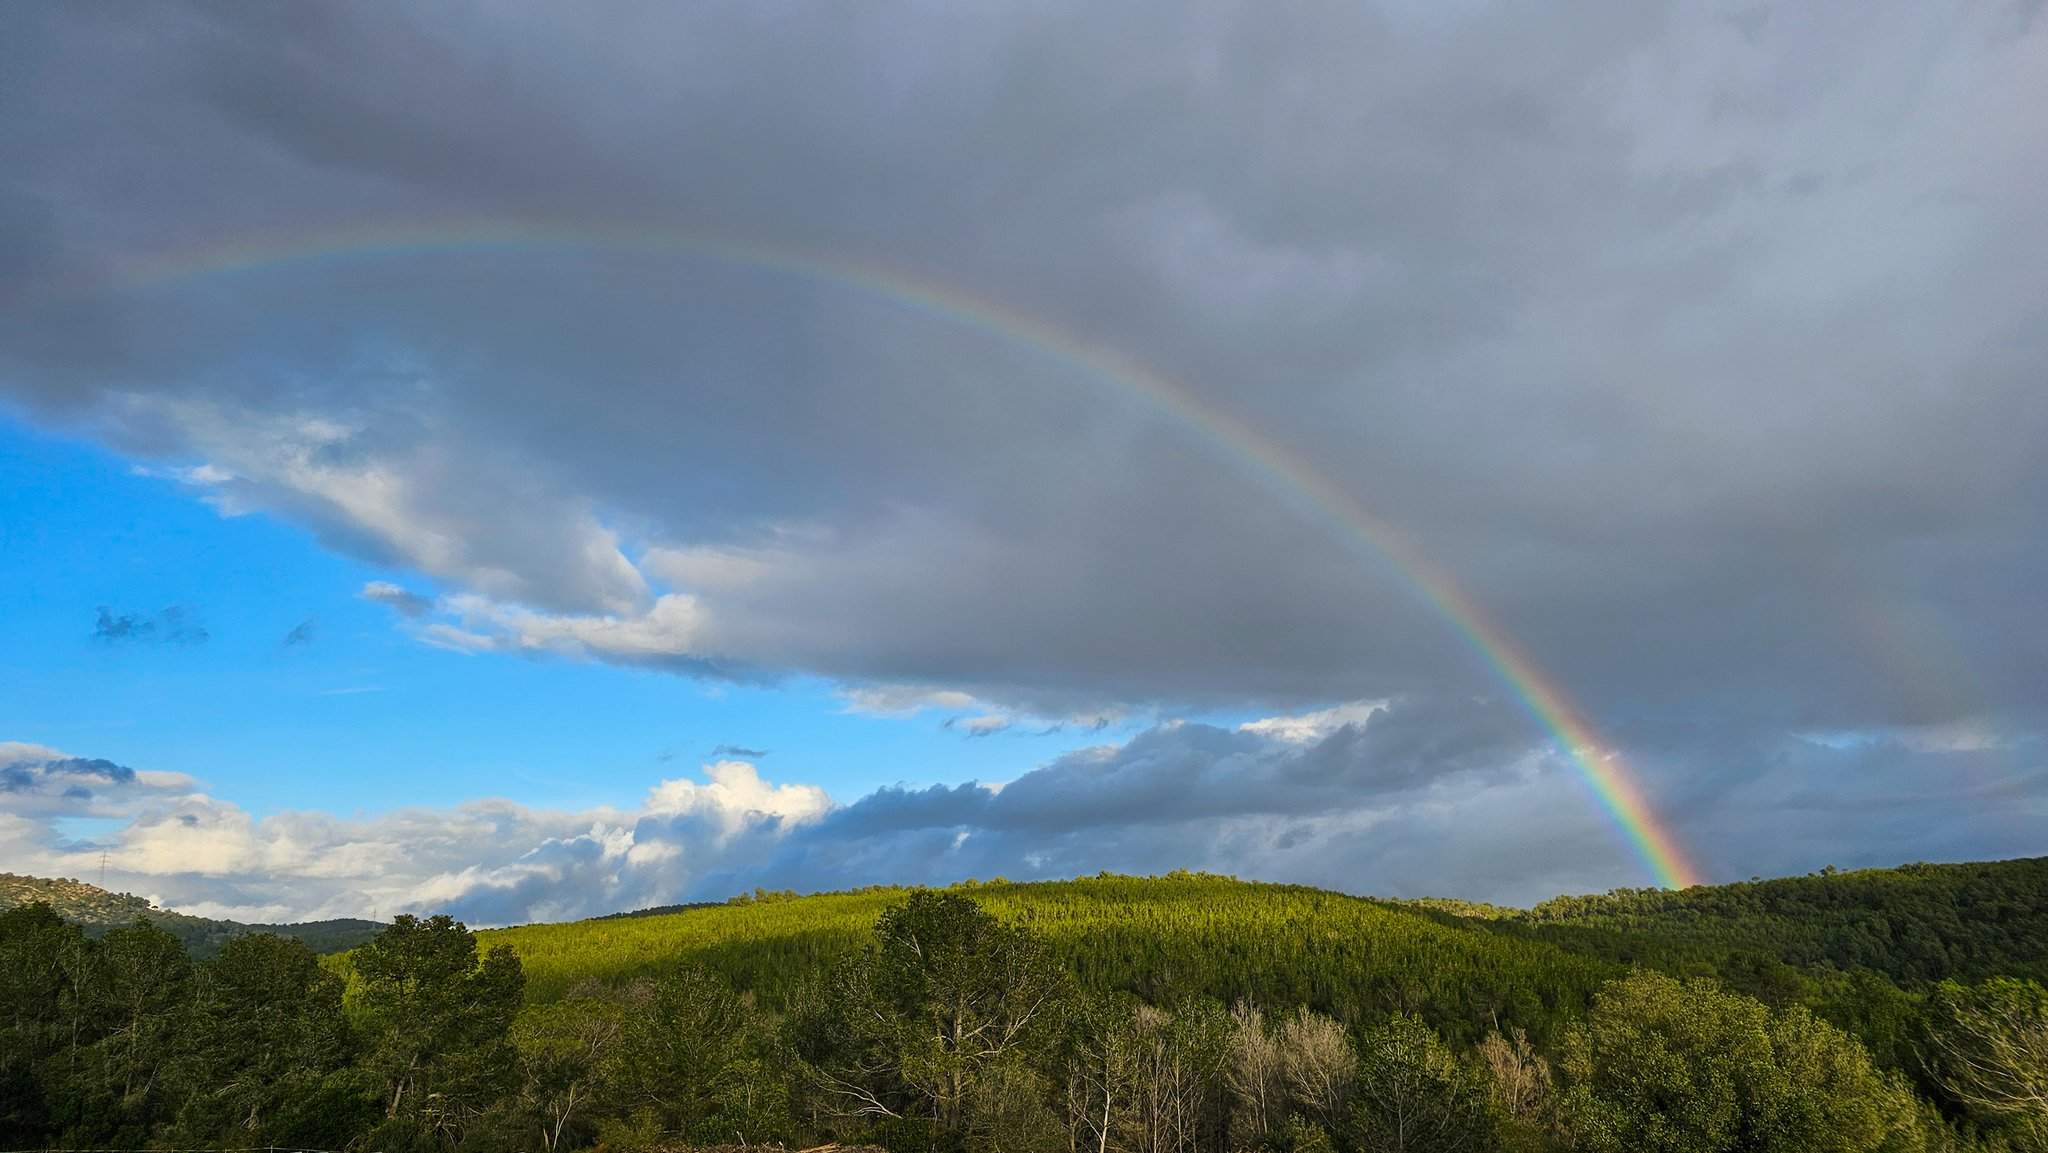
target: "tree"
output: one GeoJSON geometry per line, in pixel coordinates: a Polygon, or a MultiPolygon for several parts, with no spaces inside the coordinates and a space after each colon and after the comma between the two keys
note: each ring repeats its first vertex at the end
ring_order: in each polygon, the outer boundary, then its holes
{"type": "Polygon", "coordinates": [[[117,1121],[125,1121],[128,1135],[146,1141],[161,1103],[160,1073],[169,1066],[174,1045],[184,1025],[193,970],[180,939],[144,920],[108,931],[98,943],[93,991],[102,1019],[101,1032],[93,1047],[97,1072],[95,1129],[107,1137],[118,1134],[117,1121]]]}
{"type": "Polygon", "coordinates": [[[1331,1018],[1314,1013],[1305,1006],[1298,1006],[1296,1014],[1285,1021],[1279,1031],[1278,1046],[1284,1078],[1293,1104],[1302,1113],[1326,1129],[1333,1127],[1340,1121],[1358,1071],[1358,1057],[1341,1025],[1331,1018]]]}
{"type": "Polygon", "coordinates": [[[1725,991],[1709,979],[1680,982],[1660,974],[1638,972],[1604,988],[1586,1022],[1567,1033],[1561,1065],[1569,1085],[1560,1110],[1566,1131],[1587,1149],[1680,1153],[1846,1153],[1878,1149],[1916,1125],[1911,1096],[1897,1080],[1878,1073],[1860,1044],[1798,1007],[1776,1015],[1758,1000],[1725,991]]]}
{"type": "Polygon", "coordinates": [[[792,1037],[830,1109],[839,1115],[923,1122],[939,1147],[961,1146],[969,1130],[971,1094],[978,1076],[997,1066],[1010,1067],[1038,1047],[1033,1043],[1056,1032],[1066,989],[1064,974],[1030,935],[1000,923],[970,899],[957,893],[921,891],[881,913],[872,950],[840,966],[828,989],[814,989],[792,1019],[792,1037]]]}
{"type": "Polygon", "coordinates": [[[1852,1037],[1799,1006],[1772,1015],[1770,1037],[1781,1096],[1768,1104],[1769,1133],[1762,1148],[1817,1153],[1852,1153],[1889,1149],[1919,1128],[1916,1104],[1902,1077],[1877,1071],[1867,1050],[1852,1037]]]}
{"type": "Polygon", "coordinates": [[[1492,1148],[1492,1127],[1482,1087],[1456,1059],[1437,1034],[1413,1014],[1398,1014],[1363,1036],[1350,1119],[1354,1142],[1359,1148],[1388,1153],[1454,1153],[1492,1148]]]}
{"type": "Polygon", "coordinates": [[[1505,1117],[1526,1121],[1535,1116],[1549,1094],[1553,1080],[1549,1064],[1531,1045],[1524,1030],[1516,1026],[1507,1036],[1496,1030],[1488,1033],[1478,1046],[1478,1057],[1487,1074],[1486,1082],[1490,1098],[1496,1110],[1505,1117]]]}
{"type": "Polygon", "coordinates": [[[264,933],[232,937],[214,960],[200,968],[190,1036],[179,1057],[178,1080],[187,1088],[172,1131],[179,1143],[245,1146],[261,1143],[328,1145],[347,1141],[363,1118],[336,1080],[352,1054],[342,1010],[342,981],[323,967],[311,949],[298,940],[264,933]]]}
{"type": "Polygon", "coordinates": [[[552,1153],[586,1129],[595,1099],[601,1095],[604,1072],[626,1028],[627,1009],[620,999],[599,988],[584,985],[556,1004],[527,1008],[515,1024],[511,1038],[519,1054],[520,1074],[519,1104],[529,1133],[537,1133],[542,1149],[552,1153]]]}
{"type": "Polygon", "coordinates": [[[1229,1060],[1232,1023],[1229,1014],[1213,1001],[1189,999],[1171,1013],[1149,1006],[1139,1005],[1132,1017],[1134,1064],[1132,1107],[1127,1110],[1122,1142],[1125,1148],[1150,1153],[1181,1153],[1221,1142],[1225,1119],[1225,1073],[1229,1060]]]}
{"type": "Polygon", "coordinates": [[[1232,1009],[1232,1028],[1228,1060],[1224,1069],[1225,1082],[1233,1102],[1233,1135],[1238,1142],[1247,1146],[1265,1143],[1284,1119],[1286,1076],[1280,1043],[1267,1026],[1261,1009],[1241,999],[1232,1009]]]}
{"type": "Polygon", "coordinates": [[[2038,1148],[2048,1149],[2048,990],[2034,981],[2000,978],[1972,987],[1946,981],[1937,988],[1929,1004],[1927,1065],[1944,1091],[1970,1109],[2010,1125],[2038,1148]]]}
{"type": "Polygon", "coordinates": [[[1064,1102],[1069,1139],[1076,1153],[1107,1153],[1128,1124],[1128,1113],[1135,1107],[1137,1046],[1134,1006],[1122,996],[1089,997],[1073,1011],[1065,1058],[1064,1102]]]}
{"type": "Polygon", "coordinates": [[[47,903],[39,902],[0,912],[0,1140],[12,1147],[43,1146],[65,1109],[82,1047],[93,1035],[88,1023],[93,950],[81,929],[62,920],[47,903]]]}
{"type": "Polygon", "coordinates": [[[424,921],[402,914],[389,928],[354,953],[355,970],[363,982],[359,1001],[368,1042],[364,1060],[386,1119],[373,1134],[373,1140],[397,1148],[460,1147],[466,1130],[511,1089],[516,1065],[508,1034],[522,1000],[523,978],[518,957],[506,946],[495,947],[478,963],[474,936],[460,923],[443,914],[424,921]]]}
{"type": "Polygon", "coordinates": [[[761,1025],[750,1003],[721,976],[699,966],[684,966],[651,983],[643,983],[628,991],[620,1033],[602,1061],[605,1106],[612,1114],[633,1117],[635,1130],[648,1130],[666,1136],[752,1143],[780,1136],[787,1120],[787,1093],[781,1089],[783,1079],[749,1056],[760,1039],[761,1025]]]}

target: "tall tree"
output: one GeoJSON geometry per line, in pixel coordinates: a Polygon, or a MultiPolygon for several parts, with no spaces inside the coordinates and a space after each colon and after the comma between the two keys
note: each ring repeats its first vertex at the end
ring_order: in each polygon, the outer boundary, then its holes
{"type": "Polygon", "coordinates": [[[12,1148],[44,1145],[58,1121],[84,1046],[93,1035],[88,1023],[93,947],[80,928],[62,920],[48,904],[38,902],[0,912],[0,1140],[12,1148]]]}
{"type": "Polygon", "coordinates": [[[873,949],[841,967],[829,992],[822,990],[793,1019],[793,1039],[812,1065],[815,1081],[834,1110],[845,1114],[916,1121],[928,1126],[936,1147],[962,1146],[970,1127],[970,1109],[977,1079],[996,1067],[1013,1068],[1044,1039],[1056,1035],[1067,988],[1064,974],[1032,936],[1000,922],[965,895],[950,892],[920,891],[880,914],[873,949]]]}
{"type": "Polygon", "coordinates": [[[354,953],[354,966],[363,984],[359,999],[366,1037],[365,1065],[386,1118],[372,1136],[390,1148],[459,1148],[468,1129],[511,1089],[517,1065],[508,1035],[522,999],[523,977],[517,956],[506,945],[493,948],[479,963],[474,936],[462,924],[443,914],[424,920],[403,914],[384,932],[354,953]]]}
{"type": "Polygon", "coordinates": [[[1434,1031],[1413,1014],[1393,1014],[1386,1023],[1363,1034],[1350,1114],[1352,1138],[1357,1147],[1386,1153],[1459,1153],[1492,1148],[1492,1125],[1483,1090],[1434,1031]]]}
{"type": "Polygon", "coordinates": [[[166,1105],[161,1073],[170,1066],[174,1045],[188,1022],[193,968],[180,939],[143,920],[108,931],[97,944],[89,989],[96,1023],[82,1091],[85,1115],[73,1119],[71,1137],[113,1141],[146,1141],[166,1105]]]}
{"type": "Polygon", "coordinates": [[[331,1145],[348,1140],[367,1117],[338,1075],[352,1055],[342,1008],[342,983],[302,941],[269,934],[249,934],[230,939],[215,959],[201,967],[190,1035],[179,1058],[178,1079],[186,1090],[173,1133],[180,1143],[331,1145]]]}

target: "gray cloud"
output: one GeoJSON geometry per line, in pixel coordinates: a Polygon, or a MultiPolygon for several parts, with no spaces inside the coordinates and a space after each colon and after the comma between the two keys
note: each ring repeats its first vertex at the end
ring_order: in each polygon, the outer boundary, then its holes
{"type": "Polygon", "coordinates": [[[769,755],[770,750],[731,744],[721,744],[714,747],[708,755],[714,760],[731,759],[750,761],[757,761],[769,755]]]}
{"type": "MultiPolygon", "coordinates": [[[[811,891],[878,883],[944,883],[968,877],[1054,878],[1107,869],[1145,873],[1190,867],[1386,896],[1449,895],[1526,904],[1556,894],[1648,883],[1646,867],[1567,761],[1500,706],[1479,703],[1471,725],[1447,724],[1452,705],[1396,702],[1351,714],[1317,714],[1229,729],[1190,723],[1159,724],[1125,742],[1060,756],[1000,787],[977,782],[883,788],[840,806],[814,786],[766,781],[746,762],[720,761],[655,785],[636,808],[555,812],[498,800],[349,818],[299,811],[256,817],[176,776],[137,774],[32,746],[0,746],[0,868],[71,876],[106,852],[121,886],[193,911],[255,919],[352,915],[379,910],[451,911],[481,925],[561,919],[726,895],[762,885],[811,891]],[[116,831],[90,843],[64,841],[52,820],[87,812],[125,819],[116,831]],[[82,782],[98,799],[88,807],[65,791],[82,782]],[[1438,741],[1444,729],[1485,735],[1438,741]]],[[[1678,842],[1695,848],[1713,879],[1808,872],[1830,862],[1845,867],[2038,853],[2048,766],[2039,747],[1983,747],[1969,733],[1920,731],[1856,744],[1801,739],[1727,745],[1714,755],[1769,766],[1668,807],[1678,842]]],[[[1672,799],[1698,783],[1698,765],[1661,755],[1637,765],[1653,799],[1672,799]]]]}
{"type": "MultiPolygon", "coordinates": [[[[1410,540],[1700,821],[1783,800],[1764,783],[1780,774],[1848,804],[1854,761],[1811,752],[1799,735],[1982,727],[2005,748],[2048,729],[2048,632],[2029,626],[2048,575],[2048,25],[2014,7],[1593,3],[1541,16],[1504,5],[884,6],[772,20],[744,6],[623,5],[600,34],[546,9],[30,9],[0,53],[0,390],[37,420],[84,430],[189,482],[226,510],[266,509],[334,547],[420,576],[440,600],[376,584],[425,641],[473,650],[562,651],[693,674],[932,686],[987,704],[986,731],[1019,717],[1394,698],[1422,708],[1505,695],[1430,598],[1344,524],[1235,447],[1068,352],[1087,345],[1175,382],[1410,540]],[[819,268],[884,265],[934,289],[914,306],[819,268]]],[[[1364,762],[1333,737],[1290,773],[1374,789],[1494,750],[1512,710],[1452,706],[1364,762]]],[[[1158,755],[1279,772],[1228,732],[1136,741],[1158,755]]],[[[1144,801],[1133,768],[1066,764],[1062,786],[1144,801]]],[[[1475,797],[1505,797],[1495,753],[1459,776],[1475,797]]]]}
{"type": "Polygon", "coordinates": [[[0,817],[30,818],[39,821],[60,817],[102,817],[131,815],[137,805],[187,789],[192,783],[186,776],[170,773],[142,773],[107,759],[70,756],[48,747],[24,743],[0,741],[0,817]]]}
{"type": "Polygon", "coordinates": [[[185,606],[170,605],[154,614],[126,613],[116,614],[104,606],[98,607],[92,636],[95,641],[110,645],[134,643],[156,643],[176,645],[195,645],[205,643],[210,637],[208,630],[199,622],[195,613],[185,606]]]}
{"type": "Polygon", "coordinates": [[[313,618],[307,618],[296,625],[286,633],[281,642],[284,647],[300,647],[311,644],[317,634],[317,621],[313,618]]]}
{"type": "Polygon", "coordinates": [[[365,599],[382,604],[407,618],[418,618],[432,610],[434,603],[431,598],[421,596],[393,583],[381,581],[372,581],[365,584],[359,595],[365,599]]]}

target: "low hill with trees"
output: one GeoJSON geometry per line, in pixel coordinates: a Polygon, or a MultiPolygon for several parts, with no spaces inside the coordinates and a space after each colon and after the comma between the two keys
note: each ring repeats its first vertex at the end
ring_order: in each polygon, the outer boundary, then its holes
{"type": "Polygon", "coordinates": [[[82,926],[90,935],[145,920],[176,937],[194,957],[212,957],[231,937],[258,932],[300,939],[319,953],[344,951],[372,939],[384,926],[379,922],[349,918],[285,924],[248,923],[199,917],[158,908],[145,898],[108,890],[76,879],[35,877],[0,872],[0,911],[37,903],[46,904],[62,919],[82,926]]]}
{"type": "MultiPolygon", "coordinates": [[[[1874,970],[1905,986],[1918,987],[1951,978],[1975,979],[2001,974],[2048,979],[2048,857],[1961,864],[1909,864],[1894,868],[1841,871],[1829,868],[1808,876],[1671,890],[1633,889],[1592,896],[1559,896],[1526,911],[1475,907],[1481,920],[1573,949],[1627,962],[1700,965],[1723,970],[1745,958],[1767,958],[1794,967],[1874,970]]],[[[1436,908],[1462,913],[1455,902],[1435,902],[1436,908]]]]}
{"type": "MultiPolygon", "coordinates": [[[[1547,1036],[1556,1020],[1585,1008],[1594,990],[1619,968],[1545,943],[1481,932],[1368,900],[1306,887],[1266,884],[1185,872],[1149,878],[1108,875],[1057,882],[970,882],[959,887],[1001,922],[1030,930],[1083,986],[1167,1004],[1190,996],[1308,1006],[1347,1018],[1396,1010],[1421,1012],[1460,1038],[1475,1037],[1492,1023],[1511,1022],[1547,1036]]],[[[775,894],[666,914],[485,931],[482,940],[514,949],[526,968],[530,998],[550,1001],[580,982],[652,975],[681,962],[704,965],[772,1007],[781,1007],[801,978],[865,946],[882,911],[910,896],[909,889],[885,887],[797,898],[775,894]]]]}
{"type": "Polygon", "coordinates": [[[759,892],[718,905],[474,933],[448,918],[401,918],[352,951],[322,958],[302,940],[240,932],[202,959],[152,919],[91,934],[40,901],[0,913],[0,1148],[313,1148],[406,1151],[607,1149],[620,1153],[865,1143],[901,1153],[1482,1153],[1634,1153],[2048,1153],[2048,994],[2029,969],[2040,862],[1829,875],[1676,894],[1615,893],[1520,910],[1376,901],[1196,873],[811,895],[759,892]],[[1879,917],[1896,949],[1836,953],[1879,917]],[[1938,953],[1918,944],[1935,931],[1954,938],[1938,953]]]}

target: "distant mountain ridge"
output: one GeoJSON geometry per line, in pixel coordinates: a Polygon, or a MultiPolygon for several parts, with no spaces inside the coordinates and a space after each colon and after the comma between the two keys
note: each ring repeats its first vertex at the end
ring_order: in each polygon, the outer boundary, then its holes
{"type": "Polygon", "coordinates": [[[355,947],[375,936],[384,926],[379,922],[350,918],[287,924],[244,923],[230,920],[205,918],[158,908],[143,897],[116,892],[72,878],[44,878],[0,872],[0,910],[37,903],[46,903],[61,917],[96,933],[144,919],[178,937],[192,954],[202,957],[213,955],[229,938],[246,933],[270,933],[299,939],[319,953],[338,952],[355,947]]]}

